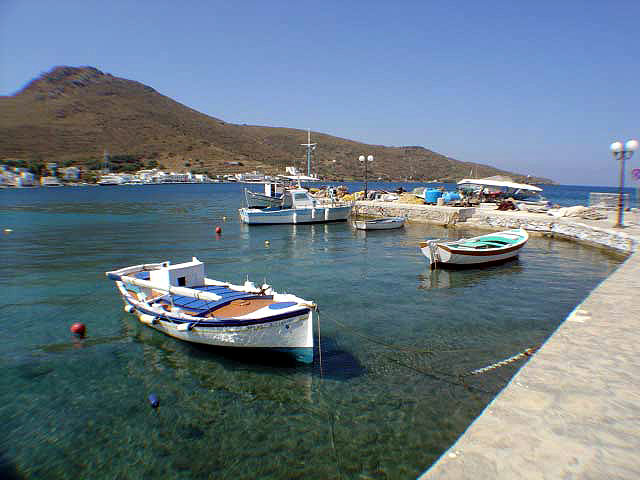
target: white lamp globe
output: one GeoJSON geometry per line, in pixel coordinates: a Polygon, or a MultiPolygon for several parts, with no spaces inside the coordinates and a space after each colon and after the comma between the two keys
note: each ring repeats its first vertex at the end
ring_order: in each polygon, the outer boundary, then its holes
{"type": "MultiPolygon", "coordinates": [[[[371,162],[375,159],[374,158],[372,155],[369,155],[367,158],[368,161],[371,162]]],[[[637,145],[637,142],[636,143],[637,145]]]]}
{"type": "Polygon", "coordinates": [[[638,149],[639,145],[639,144],[638,140],[633,139],[635,140],[630,140],[625,143],[625,150],[629,151],[634,152],[638,149]]]}
{"type": "Polygon", "coordinates": [[[616,141],[610,145],[610,150],[614,153],[618,153],[622,151],[623,150],[623,146],[622,142],[616,141]]]}
{"type": "Polygon", "coordinates": [[[359,161],[362,162],[366,161],[365,160],[365,156],[364,155],[360,155],[359,157],[359,161]]]}

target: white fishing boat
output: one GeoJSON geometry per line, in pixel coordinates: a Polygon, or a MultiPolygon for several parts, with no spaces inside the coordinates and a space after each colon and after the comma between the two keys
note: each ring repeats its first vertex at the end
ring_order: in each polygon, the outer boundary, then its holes
{"type": "Polygon", "coordinates": [[[239,209],[241,221],[247,224],[286,224],[319,223],[338,221],[346,221],[351,213],[352,204],[330,200],[325,203],[312,197],[306,189],[298,188],[284,192],[281,205],[263,208],[253,208],[245,207],[239,209]]]}
{"type": "Polygon", "coordinates": [[[356,229],[363,230],[382,230],[395,229],[403,227],[405,221],[405,217],[385,217],[381,218],[372,219],[364,220],[354,220],[353,224],[356,229]]]}
{"type": "Polygon", "coordinates": [[[452,241],[434,239],[420,243],[420,249],[427,258],[431,268],[442,267],[466,267],[498,263],[517,257],[521,248],[528,242],[529,235],[523,228],[493,233],[471,238],[452,241]]]}
{"type": "Polygon", "coordinates": [[[310,362],[313,358],[313,335],[312,328],[314,303],[291,294],[279,294],[266,284],[259,287],[248,281],[241,286],[205,278],[203,263],[193,256],[192,261],[173,265],[169,262],[137,265],[106,272],[107,277],[115,282],[125,304],[125,311],[136,314],[142,323],[166,334],[184,341],[227,347],[261,348],[292,352],[299,361],[310,362]]]}

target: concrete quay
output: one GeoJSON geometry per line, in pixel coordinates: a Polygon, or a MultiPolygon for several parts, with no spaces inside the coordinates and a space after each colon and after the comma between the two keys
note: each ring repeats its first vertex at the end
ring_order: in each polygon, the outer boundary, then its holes
{"type": "MultiPolygon", "coordinates": [[[[614,214],[605,220],[587,220],[572,218],[554,218],[544,214],[476,209],[459,215],[468,225],[497,230],[519,226],[546,234],[556,235],[631,253],[624,263],[597,287],[574,310],[449,449],[421,476],[419,480],[512,479],[621,479],[635,480],[640,478],[640,310],[638,303],[640,292],[640,219],[638,214],[625,213],[625,229],[613,229],[614,214]]],[[[385,203],[382,213],[376,205],[366,207],[371,214],[402,215],[407,212],[410,221],[420,221],[421,213],[404,205],[385,203]]],[[[445,219],[452,211],[444,211],[439,214],[445,219]]]]}

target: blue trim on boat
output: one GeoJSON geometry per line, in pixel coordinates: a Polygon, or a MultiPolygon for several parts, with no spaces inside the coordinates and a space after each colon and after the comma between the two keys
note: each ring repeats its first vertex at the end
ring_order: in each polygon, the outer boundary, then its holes
{"type": "Polygon", "coordinates": [[[147,308],[142,307],[126,300],[141,313],[156,317],[163,320],[172,322],[176,324],[189,323],[197,323],[197,327],[213,327],[246,326],[273,322],[303,315],[309,311],[308,307],[283,314],[276,315],[255,319],[248,319],[218,318],[209,319],[205,320],[200,317],[194,317],[194,319],[184,320],[170,317],[166,313],[162,314],[147,308]]]}

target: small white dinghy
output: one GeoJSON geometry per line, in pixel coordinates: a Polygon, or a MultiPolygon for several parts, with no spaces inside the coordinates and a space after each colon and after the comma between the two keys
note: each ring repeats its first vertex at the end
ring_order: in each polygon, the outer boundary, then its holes
{"type": "Polygon", "coordinates": [[[192,261],[173,265],[168,262],[138,265],[107,272],[107,277],[115,282],[125,304],[125,311],[136,314],[141,322],[172,337],[191,342],[228,347],[265,348],[292,352],[299,361],[313,362],[313,333],[312,328],[314,303],[290,294],[279,294],[266,284],[259,287],[248,281],[243,285],[236,285],[205,278],[203,263],[193,256],[192,261]]]}
{"type": "Polygon", "coordinates": [[[430,240],[420,243],[420,249],[427,258],[431,268],[442,267],[469,267],[502,262],[518,256],[520,249],[528,242],[529,235],[523,228],[493,233],[471,238],[453,241],[439,240],[430,240]]]}
{"type": "Polygon", "coordinates": [[[384,230],[400,228],[404,226],[405,217],[385,217],[381,218],[367,220],[356,220],[352,223],[356,229],[363,230],[384,230]]]}

